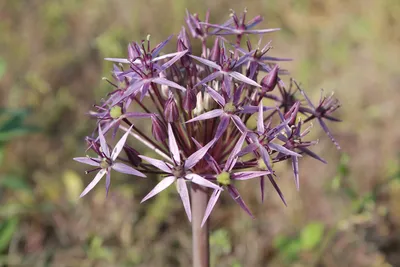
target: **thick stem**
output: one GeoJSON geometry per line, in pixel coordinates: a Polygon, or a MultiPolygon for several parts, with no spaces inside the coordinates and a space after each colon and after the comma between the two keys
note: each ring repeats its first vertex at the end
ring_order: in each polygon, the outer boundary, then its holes
{"type": "Polygon", "coordinates": [[[192,225],[193,263],[193,267],[210,267],[209,242],[209,234],[208,221],[201,227],[202,220],[207,206],[208,196],[207,189],[196,184],[192,183],[191,187],[192,209],[192,225]]]}

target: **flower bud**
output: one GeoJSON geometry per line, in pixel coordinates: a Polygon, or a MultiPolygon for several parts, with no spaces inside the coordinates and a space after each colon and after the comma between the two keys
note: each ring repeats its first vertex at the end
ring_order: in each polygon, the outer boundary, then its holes
{"type": "Polygon", "coordinates": [[[278,79],[278,73],[279,69],[278,65],[275,65],[274,67],[269,74],[268,74],[261,80],[261,84],[263,92],[268,92],[272,91],[275,87],[277,83],[278,79]]]}
{"type": "Polygon", "coordinates": [[[141,159],[139,156],[139,152],[137,151],[133,148],[128,145],[124,145],[124,147],[123,148],[128,158],[130,163],[134,166],[136,167],[139,166],[142,160],[141,159]]]}
{"type": "Polygon", "coordinates": [[[202,93],[201,91],[197,93],[196,98],[196,106],[193,111],[195,116],[197,116],[203,113],[204,113],[204,106],[202,93]]]}
{"type": "Polygon", "coordinates": [[[168,123],[169,122],[173,122],[178,120],[179,118],[179,113],[177,105],[172,94],[171,93],[168,99],[165,103],[164,112],[164,116],[168,123]]]}
{"type": "Polygon", "coordinates": [[[151,117],[152,123],[152,134],[155,139],[159,142],[163,142],[167,137],[167,130],[164,124],[158,117],[159,116],[153,116],[151,117]]]}
{"type": "Polygon", "coordinates": [[[210,53],[210,60],[216,62],[218,64],[220,63],[220,59],[221,49],[219,43],[220,41],[218,37],[217,37],[214,42],[213,48],[212,49],[210,53]]]}
{"type": "Polygon", "coordinates": [[[183,103],[183,107],[186,111],[190,112],[191,111],[196,107],[196,97],[195,90],[192,88],[191,88],[188,86],[184,96],[183,103]]]}

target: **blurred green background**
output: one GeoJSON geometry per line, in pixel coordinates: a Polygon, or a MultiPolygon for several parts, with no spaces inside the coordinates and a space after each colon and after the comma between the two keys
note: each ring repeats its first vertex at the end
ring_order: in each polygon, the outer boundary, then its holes
{"type": "MultiPolygon", "coordinates": [[[[249,16],[260,14],[264,16],[263,28],[281,27],[282,31],[266,36],[264,41],[273,40],[273,56],[290,57],[295,61],[282,64],[310,94],[313,99],[318,99],[320,87],[327,92],[334,91],[344,107],[338,112],[344,123],[329,125],[344,150],[339,153],[317,126],[313,134],[322,138],[314,150],[329,161],[327,166],[308,158],[300,160],[301,190],[296,192],[289,164],[279,166],[279,182],[289,205],[285,208],[272,188],[268,186],[266,203],[260,204],[256,180],[239,186],[257,219],[253,221],[228,198],[223,198],[211,217],[211,249],[213,266],[400,266],[400,121],[399,117],[400,85],[400,1],[396,0],[284,0],[248,1],[208,0],[204,1],[164,0],[131,1],[125,0],[0,0],[0,266],[190,266],[191,248],[190,226],[173,189],[144,204],[138,203],[157,181],[136,182],[136,178],[114,175],[110,196],[106,199],[103,184],[82,200],[78,196],[91,177],[84,175],[85,166],[72,161],[72,157],[84,155],[85,145],[84,136],[91,133],[94,124],[85,113],[111,89],[101,78],[109,75],[111,63],[103,61],[104,57],[125,57],[128,42],[143,39],[150,33],[154,44],[179,31],[184,22],[185,9],[199,13],[202,19],[207,8],[211,10],[211,22],[221,23],[229,17],[229,7],[241,12],[247,6],[249,16]]],[[[165,51],[173,51],[173,41],[165,51]]]]}

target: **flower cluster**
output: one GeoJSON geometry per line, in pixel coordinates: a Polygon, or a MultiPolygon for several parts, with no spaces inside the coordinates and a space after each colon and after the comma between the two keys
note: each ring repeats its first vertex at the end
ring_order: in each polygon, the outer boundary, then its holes
{"type": "Polygon", "coordinates": [[[210,190],[210,197],[203,222],[207,220],[221,193],[226,192],[248,215],[253,216],[235,186],[236,182],[257,178],[260,182],[261,199],[264,200],[265,179],[268,179],[286,205],[285,199],[275,180],[277,175],[273,165],[288,160],[292,167],[296,187],[299,188],[299,159],[306,154],[321,162],[327,163],[309,148],[318,142],[304,140],[310,131],[312,120],[316,120],[338,148],[338,144],[326,125],[325,120],[340,121],[331,115],[340,105],[332,96],[322,96],[316,106],[293,79],[287,88],[279,76],[288,73],[278,67],[277,62],[291,60],[267,55],[271,49],[270,42],[261,47],[261,36],[279,30],[275,29],[253,29],[263,20],[260,15],[246,22],[246,10],[241,16],[232,12],[229,20],[220,25],[208,23],[208,12],[204,22],[200,20],[197,14],[192,15],[187,12],[186,21],[188,32],[183,26],[177,37],[175,53],[161,54],[162,50],[172,37],[152,48],[149,37],[139,43],[128,44],[128,58],[106,58],[115,63],[112,73],[113,80],[106,79],[114,89],[89,114],[97,120],[96,136],[87,137],[88,148],[96,153],[97,157],[79,157],[74,160],[96,167],[97,175],[80,196],[86,195],[106,174],[106,191],[110,190],[110,170],[145,178],[147,174],[159,174],[163,179],[143,198],[142,203],[175,183],[187,215],[191,221],[191,209],[188,185],[195,183],[210,190]],[[124,134],[112,150],[106,142],[105,134],[113,138],[121,129],[124,134]],[[141,153],[126,142],[129,137],[149,148],[141,153]],[[139,120],[146,120],[151,127],[151,132],[136,126],[139,120]],[[260,36],[257,45],[250,43],[249,34],[260,36]],[[201,54],[196,55],[192,40],[198,40],[201,54]],[[148,157],[142,154],[150,151],[159,158],[148,157]],[[119,155],[123,149],[127,157],[119,155]]]}

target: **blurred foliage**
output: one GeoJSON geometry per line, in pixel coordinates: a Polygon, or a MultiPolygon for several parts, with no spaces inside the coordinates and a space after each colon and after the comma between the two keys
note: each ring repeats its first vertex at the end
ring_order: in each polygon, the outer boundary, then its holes
{"type": "MultiPolygon", "coordinates": [[[[315,150],[330,163],[325,166],[307,158],[300,160],[301,190],[296,192],[289,166],[280,166],[278,183],[282,187],[289,206],[285,209],[273,190],[268,190],[265,203],[260,203],[256,184],[246,183],[240,189],[258,219],[252,220],[242,213],[230,199],[223,197],[212,217],[211,247],[213,266],[400,266],[400,162],[398,156],[400,149],[399,90],[400,4],[398,0],[337,1],[299,0],[200,1],[188,0],[171,1],[41,0],[0,1],[0,159],[0,266],[57,266],[189,266],[191,250],[190,228],[176,195],[169,190],[148,203],[139,205],[140,200],[157,182],[157,177],[151,177],[138,185],[137,180],[121,175],[114,175],[109,197],[105,198],[104,188],[100,187],[84,199],[78,199],[81,190],[90,178],[83,175],[84,167],[73,162],[71,158],[85,153],[84,136],[91,133],[94,123],[84,114],[109,91],[109,87],[100,77],[109,75],[111,63],[103,61],[104,57],[124,57],[128,42],[145,38],[149,32],[154,43],[160,42],[172,33],[177,33],[184,21],[185,7],[203,17],[207,7],[211,12],[210,21],[222,22],[228,17],[229,7],[239,12],[246,6],[250,17],[259,13],[266,18],[262,25],[268,27],[281,27],[282,31],[265,37],[264,42],[273,41],[272,56],[292,57],[294,61],[283,64],[310,94],[313,99],[318,98],[320,88],[336,92],[343,105],[340,113],[343,123],[330,126],[345,152],[339,156],[324,135],[315,150]]],[[[172,41],[165,51],[170,51],[174,45],[172,41]]],[[[319,137],[320,133],[315,126],[314,136],[319,137]]]]}

